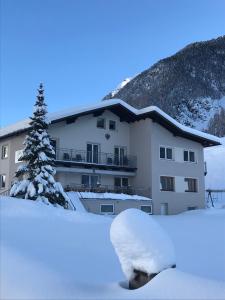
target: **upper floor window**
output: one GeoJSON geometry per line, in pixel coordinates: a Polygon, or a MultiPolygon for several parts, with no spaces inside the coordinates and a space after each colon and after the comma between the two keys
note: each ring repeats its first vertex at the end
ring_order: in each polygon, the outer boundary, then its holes
{"type": "Polygon", "coordinates": [[[184,181],[187,182],[187,189],[186,187],[185,192],[197,192],[197,179],[191,178],[185,178],[184,181]]]}
{"type": "Polygon", "coordinates": [[[173,158],[173,152],[171,147],[168,147],[160,146],[160,159],[165,159],[172,160],[173,158]]]}
{"type": "Polygon", "coordinates": [[[23,150],[19,150],[15,151],[15,163],[19,163],[22,161],[20,159],[23,155],[23,150]]]}
{"type": "Polygon", "coordinates": [[[2,159],[8,158],[8,145],[3,145],[2,148],[2,159]]]}
{"type": "Polygon", "coordinates": [[[116,130],[116,121],[112,120],[109,120],[109,129],[112,130],[116,130]]]}
{"type": "Polygon", "coordinates": [[[2,174],[1,176],[0,174],[0,188],[5,188],[6,186],[6,175],[2,174]]]}
{"type": "Polygon", "coordinates": [[[175,190],[174,177],[166,176],[160,176],[161,191],[173,191],[175,190]]]}
{"type": "Polygon", "coordinates": [[[184,150],[183,155],[184,161],[187,162],[193,162],[197,161],[195,159],[195,152],[191,150],[184,150]]]}
{"type": "Polygon", "coordinates": [[[105,129],[105,119],[103,118],[98,118],[97,121],[97,128],[100,128],[105,129]]]}

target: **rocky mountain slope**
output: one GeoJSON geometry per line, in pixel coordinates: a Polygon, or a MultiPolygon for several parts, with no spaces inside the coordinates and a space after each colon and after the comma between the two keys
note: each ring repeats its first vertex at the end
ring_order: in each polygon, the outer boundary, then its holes
{"type": "MultiPolygon", "coordinates": [[[[203,130],[210,131],[215,128],[212,126],[214,114],[221,114],[221,107],[225,107],[225,36],[208,41],[194,43],[187,46],[172,56],[161,60],[149,68],[133,78],[128,78],[119,85],[116,90],[104,97],[103,100],[114,98],[119,98],[125,101],[134,107],[141,108],[151,105],[156,105],[183,124],[203,130]],[[209,121],[211,126],[208,128],[209,121]]],[[[214,119],[217,122],[224,122],[222,117],[214,119]]],[[[220,129],[219,136],[224,135],[220,129]]],[[[220,124],[216,123],[216,127],[220,128],[220,124]]]]}

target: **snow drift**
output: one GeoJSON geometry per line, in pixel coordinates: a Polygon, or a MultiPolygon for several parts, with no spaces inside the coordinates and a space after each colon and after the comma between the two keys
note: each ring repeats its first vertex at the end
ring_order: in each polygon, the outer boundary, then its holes
{"type": "Polygon", "coordinates": [[[157,275],[152,281],[141,288],[133,291],[122,288],[118,283],[124,280],[124,276],[121,270],[119,262],[109,238],[110,225],[113,219],[108,217],[68,210],[39,202],[0,196],[0,299],[31,300],[100,299],[122,300],[165,299],[195,299],[203,300],[224,299],[225,291],[224,283],[225,279],[224,265],[225,257],[225,210],[218,209],[208,210],[198,210],[179,215],[167,216],[152,216],[164,229],[172,239],[176,252],[176,258],[178,269],[168,269],[157,275]]]}

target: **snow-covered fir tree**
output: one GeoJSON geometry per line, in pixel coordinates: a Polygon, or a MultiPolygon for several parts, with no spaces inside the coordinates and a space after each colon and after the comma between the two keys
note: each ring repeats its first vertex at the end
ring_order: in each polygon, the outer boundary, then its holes
{"type": "Polygon", "coordinates": [[[25,163],[19,167],[15,175],[16,179],[11,189],[10,194],[11,196],[34,200],[40,200],[47,203],[58,204],[64,207],[67,207],[68,198],[63,189],[60,183],[55,181],[54,176],[56,172],[54,166],[55,151],[50,141],[50,137],[47,131],[48,127],[48,122],[46,116],[47,112],[46,105],[44,101],[44,91],[43,86],[41,83],[38,92],[37,99],[34,108],[33,116],[30,119],[30,129],[24,141],[25,148],[23,150],[23,154],[19,160],[25,163]]]}

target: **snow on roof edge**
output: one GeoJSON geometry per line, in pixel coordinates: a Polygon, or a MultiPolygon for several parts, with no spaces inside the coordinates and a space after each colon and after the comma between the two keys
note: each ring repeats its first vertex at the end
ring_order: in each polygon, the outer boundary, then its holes
{"type": "MultiPolygon", "coordinates": [[[[155,111],[156,112],[173,124],[184,132],[209,140],[213,141],[217,143],[221,144],[220,138],[217,137],[186,126],[181,124],[156,106],[150,106],[141,109],[137,109],[120,99],[109,99],[111,100],[103,101],[91,106],[87,106],[79,108],[78,107],[70,108],[65,110],[61,110],[58,112],[48,113],[48,118],[50,122],[63,118],[70,117],[68,116],[79,114],[84,112],[102,108],[106,108],[112,105],[120,104],[121,105],[136,115],[139,116],[143,114],[155,111]]],[[[0,138],[12,133],[21,131],[29,128],[29,119],[25,119],[25,120],[18,122],[0,129],[0,138]]]]}
{"type": "Polygon", "coordinates": [[[138,113],[140,115],[149,112],[154,111],[158,113],[170,122],[183,131],[194,135],[197,136],[199,136],[206,139],[214,141],[220,144],[221,144],[221,138],[215,136],[207,133],[205,133],[196,129],[191,128],[184,125],[180,123],[167,114],[159,108],[156,106],[150,106],[139,110],[138,113]]]}

